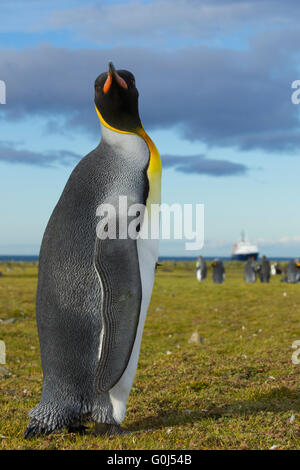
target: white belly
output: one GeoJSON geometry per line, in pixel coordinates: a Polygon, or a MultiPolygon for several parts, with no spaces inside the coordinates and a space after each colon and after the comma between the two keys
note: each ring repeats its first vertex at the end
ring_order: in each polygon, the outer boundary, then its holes
{"type": "Polygon", "coordinates": [[[113,417],[118,423],[122,422],[125,416],[126,408],[126,404],[132,385],[133,380],[136,372],[140,348],[144,325],[148,308],[150,302],[155,274],[155,266],[158,256],[158,240],[150,240],[137,239],[137,247],[142,287],[142,296],[140,316],[135,340],[131,356],[127,367],[119,381],[109,392],[110,399],[113,407],[113,417]]]}
{"type": "MultiPolygon", "coordinates": [[[[113,417],[118,423],[122,422],[125,416],[126,408],[126,403],[131,389],[137,366],[143,330],[147,312],[151,297],[155,274],[155,267],[158,257],[158,239],[145,239],[139,238],[137,241],[137,248],[142,289],[142,293],[141,308],[137,332],[132,352],[126,369],[120,379],[109,392],[110,399],[113,407],[113,417]]],[[[150,184],[147,202],[148,214],[148,233],[151,234],[151,227],[152,223],[159,223],[159,220],[151,220],[151,204],[160,204],[160,185],[161,175],[160,158],[156,148],[150,138],[144,133],[142,136],[126,134],[120,134],[109,129],[102,125],[102,137],[111,145],[118,145],[123,154],[130,158],[132,163],[135,159],[139,165],[147,163],[149,158],[149,150],[150,152],[150,162],[147,172],[147,176],[150,184]],[[145,137],[148,143],[145,142],[145,137]]],[[[100,338],[100,354],[101,352],[102,342],[100,338]]],[[[154,230],[154,233],[159,233],[159,230],[154,230]]]]}

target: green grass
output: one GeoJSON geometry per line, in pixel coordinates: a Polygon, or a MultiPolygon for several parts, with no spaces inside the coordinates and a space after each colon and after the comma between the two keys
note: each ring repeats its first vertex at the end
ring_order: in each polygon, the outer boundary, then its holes
{"type": "Polygon", "coordinates": [[[194,449],[268,449],[275,445],[279,449],[300,449],[300,365],[294,365],[291,360],[293,341],[300,339],[300,285],[280,283],[280,276],[272,277],[270,284],[245,284],[243,280],[243,263],[226,263],[226,281],[224,285],[213,285],[210,269],[205,283],[197,283],[194,272],[194,263],[181,263],[165,262],[158,270],[153,294],[144,332],[138,369],[129,400],[124,427],[133,432],[121,437],[95,437],[92,432],[82,437],[62,431],[46,437],[24,440],[23,434],[28,422],[27,412],[39,402],[42,378],[35,318],[35,294],[37,278],[37,265],[32,263],[0,263],[0,319],[15,318],[15,323],[0,324],[0,338],[6,342],[7,358],[6,371],[0,373],[0,448],[5,449],[194,449]],[[201,344],[192,344],[187,341],[196,329],[201,336],[201,344]],[[289,421],[293,413],[296,420],[289,421]]]}

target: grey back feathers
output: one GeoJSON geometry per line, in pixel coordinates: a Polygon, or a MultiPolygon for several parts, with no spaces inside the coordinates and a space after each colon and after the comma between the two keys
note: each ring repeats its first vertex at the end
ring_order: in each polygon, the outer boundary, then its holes
{"type": "Polygon", "coordinates": [[[39,275],[37,293],[37,319],[44,381],[41,401],[30,413],[32,420],[25,435],[29,437],[81,422],[84,418],[91,418],[96,421],[115,424],[112,407],[107,391],[116,383],[128,363],[135,337],[141,304],[141,285],[135,240],[99,240],[96,235],[97,218],[96,211],[101,203],[115,203],[119,194],[127,195],[130,203],[145,203],[148,184],[146,172],[149,161],[148,147],[140,137],[127,135],[122,140],[123,145],[113,145],[108,134],[103,136],[99,146],[79,162],[72,173],[48,223],[42,242],[39,261],[39,275]],[[143,151],[136,151],[133,139],[137,141],[143,151]]]}

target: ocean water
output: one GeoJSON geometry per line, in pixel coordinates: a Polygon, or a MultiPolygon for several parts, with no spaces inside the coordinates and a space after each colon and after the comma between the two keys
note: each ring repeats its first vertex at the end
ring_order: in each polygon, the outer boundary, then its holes
{"type": "MultiPolygon", "coordinates": [[[[0,262],[11,262],[9,261],[18,262],[37,262],[39,257],[36,255],[0,255],[0,262]]],[[[197,256],[191,257],[186,257],[166,256],[168,257],[161,256],[158,261],[196,261],[197,256]]],[[[224,257],[215,255],[217,256],[213,256],[203,257],[207,260],[212,260],[216,258],[220,259],[224,261],[231,261],[231,257],[224,257]]],[[[280,261],[287,261],[291,259],[291,258],[277,256],[273,256],[268,258],[269,260],[280,261]]]]}
{"type": "Polygon", "coordinates": [[[39,255],[0,255],[0,262],[11,262],[9,261],[18,262],[37,262],[39,257],[37,256],[39,255]]]}

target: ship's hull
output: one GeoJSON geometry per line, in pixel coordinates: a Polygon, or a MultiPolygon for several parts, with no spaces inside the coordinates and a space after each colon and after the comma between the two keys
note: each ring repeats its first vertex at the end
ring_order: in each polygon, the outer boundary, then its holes
{"type": "Polygon", "coordinates": [[[232,256],[232,260],[245,261],[246,261],[253,256],[254,260],[257,260],[258,255],[257,251],[256,253],[238,254],[233,254],[232,256]]]}

